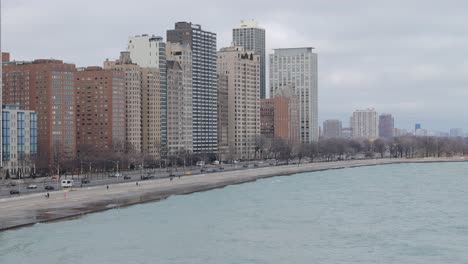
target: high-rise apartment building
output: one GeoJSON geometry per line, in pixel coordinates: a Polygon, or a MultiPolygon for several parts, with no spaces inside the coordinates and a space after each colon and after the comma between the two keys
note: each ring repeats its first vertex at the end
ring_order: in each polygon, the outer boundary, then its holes
{"type": "Polygon", "coordinates": [[[162,156],[165,156],[167,152],[167,93],[166,60],[166,44],[163,40],[163,38],[159,36],[143,34],[130,37],[129,36],[127,50],[129,54],[131,62],[136,64],[146,70],[149,75],[142,75],[150,78],[146,80],[151,81],[151,79],[157,78],[159,82],[159,87],[160,94],[156,96],[161,100],[158,104],[160,108],[158,111],[159,115],[160,125],[157,127],[160,127],[159,131],[160,139],[158,139],[158,143],[162,156]],[[153,76],[150,69],[159,69],[159,76],[153,76]]]}
{"type": "Polygon", "coordinates": [[[265,50],[266,52],[265,43],[265,29],[259,27],[257,21],[253,20],[242,20],[239,27],[233,29],[233,41],[236,45],[244,47],[246,50],[251,51],[260,56],[260,98],[262,99],[266,98],[266,59],[265,50]]]}
{"type": "Polygon", "coordinates": [[[42,153],[38,157],[37,165],[41,168],[46,168],[49,166],[60,166],[65,162],[75,159],[76,155],[76,133],[75,96],[74,92],[75,86],[75,75],[76,69],[74,64],[67,64],[59,60],[47,59],[43,59],[30,62],[9,62],[3,64],[3,104],[19,105],[21,109],[26,109],[35,111],[37,115],[38,137],[38,153],[42,153]]]}
{"type": "Polygon", "coordinates": [[[111,153],[124,152],[126,133],[125,88],[125,74],[121,71],[104,70],[100,67],[86,67],[78,70],[76,74],[76,82],[75,95],[76,101],[77,155],[79,159],[90,159],[100,157],[105,157],[111,153]]]}
{"type": "Polygon", "coordinates": [[[126,150],[130,152],[141,153],[148,155],[153,158],[158,158],[160,154],[162,146],[161,139],[161,119],[160,106],[161,102],[160,98],[161,94],[160,69],[156,68],[143,68],[132,62],[129,52],[122,52],[119,60],[115,61],[104,61],[104,69],[123,72],[125,76],[125,94],[126,118],[125,122],[126,126],[126,143],[125,141],[126,150]]]}
{"type": "Polygon", "coordinates": [[[37,137],[38,133],[37,128],[37,114],[33,111],[20,109],[20,107],[16,105],[4,105],[2,108],[2,121],[1,125],[2,135],[2,154],[3,170],[5,174],[11,178],[22,178],[29,175],[34,171],[38,148],[37,147],[37,137]]]}
{"type": "Polygon", "coordinates": [[[168,149],[169,153],[193,152],[193,117],[192,113],[193,109],[192,104],[192,52],[190,46],[177,43],[172,43],[168,42],[166,51],[168,68],[167,72],[168,85],[167,86],[167,127],[168,149]],[[181,83],[178,79],[181,72],[181,83]]]}
{"type": "Polygon", "coordinates": [[[323,123],[323,137],[326,138],[341,138],[342,136],[342,122],[339,120],[325,120],[323,123]]]}
{"type": "Polygon", "coordinates": [[[197,153],[216,153],[217,149],[217,81],[216,58],[216,34],[203,30],[200,25],[184,22],[179,22],[175,24],[175,28],[167,31],[167,41],[173,43],[177,43],[190,46],[192,50],[192,67],[193,73],[192,77],[193,127],[193,150],[197,153]]]}
{"type": "Polygon", "coordinates": [[[234,159],[233,155],[228,154],[234,151],[229,151],[228,135],[229,125],[228,90],[228,76],[221,73],[218,77],[218,90],[217,109],[218,141],[218,152],[219,160],[223,161],[227,159],[234,159]]]}
{"type": "Polygon", "coordinates": [[[293,89],[298,98],[298,104],[300,119],[300,138],[302,143],[307,143],[318,140],[319,135],[318,120],[318,90],[317,67],[317,54],[313,52],[313,48],[308,47],[305,48],[274,49],[274,54],[270,54],[270,94],[274,95],[276,90],[286,88],[293,89]]]}
{"type": "Polygon", "coordinates": [[[379,137],[387,139],[394,137],[394,117],[390,114],[381,114],[379,117],[379,137]]]}
{"type": "Polygon", "coordinates": [[[255,140],[260,134],[260,56],[239,46],[223,47],[218,53],[218,74],[227,76],[228,80],[228,142],[230,150],[232,149],[235,153],[236,158],[241,159],[247,159],[254,158],[255,152],[255,140]]]}
{"type": "Polygon", "coordinates": [[[360,138],[375,139],[379,136],[378,129],[378,117],[377,112],[373,109],[367,109],[365,110],[357,110],[353,112],[352,121],[352,128],[353,138],[360,138]]]}

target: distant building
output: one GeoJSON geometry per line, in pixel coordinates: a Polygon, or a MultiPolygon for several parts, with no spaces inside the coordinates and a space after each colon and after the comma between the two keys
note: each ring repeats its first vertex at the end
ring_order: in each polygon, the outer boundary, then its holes
{"type": "Polygon", "coordinates": [[[450,129],[450,137],[464,137],[464,133],[462,128],[454,128],[450,129]]]}
{"type": "Polygon", "coordinates": [[[216,34],[203,30],[200,25],[184,22],[176,22],[175,28],[167,31],[167,42],[176,43],[190,46],[192,50],[193,62],[192,60],[193,76],[192,88],[193,98],[193,149],[195,153],[200,153],[215,154],[217,151],[217,95],[216,34]]]}
{"type": "Polygon", "coordinates": [[[26,109],[35,111],[37,115],[38,135],[38,153],[42,153],[38,156],[37,163],[40,168],[48,168],[76,158],[76,148],[75,97],[74,93],[75,85],[75,77],[76,69],[74,64],[63,63],[61,60],[47,59],[42,59],[29,62],[22,62],[12,61],[3,63],[3,88],[2,95],[4,104],[20,105],[20,109],[26,109]]]}
{"type": "Polygon", "coordinates": [[[100,67],[89,67],[80,69],[76,74],[76,86],[75,90],[76,106],[76,123],[77,131],[76,135],[77,145],[77,157],[80,159],[91,159],[99,156],[104,157],[112,153],[124,152],[126,120],[125,103],[125,74],[121,71],[104,70],[100,67]]]}
{"type": "Polygon", "coordinates": [[[341,137],[347,139],[351,139],[352,137],[352,128],[350,127],[343,127],[341,133],[341,137]]]}
{"type": "Polygon", "coordinates": [[[270,54],[270,95],[274,95],[277,89],[290,88],[294,91],[298,98],[298,108],[300,119],[300,138],[302,143],[309,143],[313,141],[317,141],[319,136],[318,117],[318,91],[317,54],[313,52],[313,47],[308,47],[304,48],[297,48],[275,49],[274,54],[270,54]]]}
{"type": "Polygon", "coordinates": [[[35,172],[35,161],[38,155],[38,148],[37,143],[38,139],[37,120],[37,116],[34,111],[26,110],[21,110],[19,106],[15,105],[4,105],[2,108],[2,121],[1,125],[2,135],[2,160],[4,173],[11,178],[22,178],[30,175],[30,173],[35,172]]]}
{"type": "Polygon", "coordinates": [[[253,20],[241,20],[240,26],[233,29],[233,41],[236,45],[244,47],[246,50],[251,51],[260,56],[260,98],[262,99],[266,98],[266,59],[265,50],[266,52],[265,43],[265,29],[258,27],[257,21],[253,20]]]}
{"type": "Polygon", "coordinates": [[[260,134],[260,57],[251,51],[246,51],[243,47],[237,46],[223,48],[217,53],[218,59],[218,75],[227,75],[228,81],[228,137],[229,151],[233,150],[237,159],[250,159],[254,158],[255,152],[255,145],[256,139],[260,134]]]}
{"type": "Polygon", "coordinates": [[[326,138],[338,138],[342,137],[342,122],[339,120],[325,120],[323,124],[323,137],[326,138]]]}
{"type": "Polygon", "coordinates": [[[378,129],[378,121],[377,112],[373,109],[367,109],[365,110],[356,110],[353,114],[352,120],[352,124],[353,138],[360,138],[375,139],[379,136],[378,129]]]}
{"type": "Polygon", "coordinates": [[[381,114],[379,117],[379,137],[383,138],[388,139],[392,138],[394,135],[394,117],[390,114],[381,114]]]}

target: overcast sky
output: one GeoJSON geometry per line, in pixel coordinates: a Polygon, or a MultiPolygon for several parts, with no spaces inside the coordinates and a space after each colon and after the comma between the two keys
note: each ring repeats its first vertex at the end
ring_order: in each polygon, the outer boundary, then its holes
{"type": "Polygon", "coordinates": [[[422,123],[423,127],[433,130],[447,131],[453,127],[462,127],[468,133],[467,103],[468,95],[468,21],[466,13],[468,3],[460,1],[395,0],[391,1],[359,0],[258,1],[250,0],[227,1],[203,0],[193,1],[183,0],[171,1],[149,0],[82,0],[78,1],[60,0],[3,0],[2,17],[2,40],[3,50],[11,52],[15,60],[30,60],[38,58],[55,58],[74,63],[78,66],[101,65],[106,58],[116,58],[121,50],[125,49],[128,36],[145,33],[165,36],[166,30],[174,27],[174,22],[185,21],[201,24],[202,28],[218,34],[218,48],[228,46],[232,40],[231,31],[243,19],[255,18],[267,31],[267,53],[276,48],[313,46],[319,55],[319,121],[334,118],[342,119],[346,127],[352,110],[373,107],[380,113],[392,113],[395,117],[397,127],[412,128],[415,123],[422,123]]]}

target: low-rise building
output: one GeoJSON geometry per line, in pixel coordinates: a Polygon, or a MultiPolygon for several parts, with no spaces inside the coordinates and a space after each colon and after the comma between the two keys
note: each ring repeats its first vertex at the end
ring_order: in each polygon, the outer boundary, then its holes
{"type": "Polygon", "coordinates": [[[37,141],[38,137],[37,124],[37,114],[33,111],[20,109],[20,106],[16,105],[4,105],[2,108],[2,150],[3,172],[5,175],[11,178],[23,178],[24,176],[28,176],[35,171],[35,163],[37,156],[37,141]]]}

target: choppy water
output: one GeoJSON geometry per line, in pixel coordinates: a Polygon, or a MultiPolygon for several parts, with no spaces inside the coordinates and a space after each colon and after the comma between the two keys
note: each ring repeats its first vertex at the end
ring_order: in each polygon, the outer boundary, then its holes
{"type": "Polygon", "coordinates": [[[140,205],[93,214],[79,219],[41,225],[0,233],[0,263],[34,263],[38,264],[73,263],[164,263],[225,264],[256,263],[431,263],[468,263],[468,163],[446,164],[411,164],[370,167],[300,174],[290,177],[277,177],[211,191],[184,196],[177,196],[161,202],[140,205]]]}

